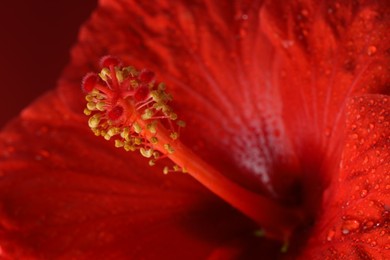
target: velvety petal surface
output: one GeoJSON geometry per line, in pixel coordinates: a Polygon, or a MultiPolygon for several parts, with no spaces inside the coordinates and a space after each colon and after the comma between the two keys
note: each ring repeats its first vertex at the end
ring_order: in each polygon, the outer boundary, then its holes
{"type": "MultiPolygon", "coordinates": [[[[101,8],[96,11],[91,20],[81,31],[80,42],[73,51],[74,61],[66,75],[67,79],[76,83],[74,90],[78,94],[78,82],[81,72],[84,72],[103,55],[109,53],[119,57],[129,64],[133,64],[139,67],[147,67],[157,72],[157,78],[167,83],[174,96],[174,103],[181,117],[187,122],[188,127],[183,133],[183,141],[203,158],[232,178],[254,189],[271,192],[270,175],[266,164],[273,163],[274,159],[280,162],[286,161],[289,148],[277,109],[273,109],[274,105],[279,107],[280,103],[270,97],[275,91],[269,88],[269,95],[261,97],[264,84],[272,66],[273,49],[262,33],[259,24],[259,13],[261,1],[246,2],[242,1],[180,1],[172,2],[163,0],[152,3],[143,3],[135,1],[101,1],[101,8]],[[251,46],[258,52],[255,66],[265,74],[259,72],[255,78],[248,77],[241,51],[246,53],[250,50],[243,41],[247,34],[251,46]],[[254,28],[246,28],[250,16],[254,28]],[[272,110],[263,103],[272,103],[272,110]],[[267,133],[277,131],[277,136],[267,133]],[[275,149],[269,149],[269,142],[275,149]]],[[[63,91],[69,94],[69,88],[63,91]]]]}
{"type": "Polygon", "coordinates": [[[289,201],[302,179],[317,183],[314,192],[319,193],[328,181],[332,161],[337,161],[341,152],[340,143],[344,117],[345,105],[349,97],[359,93],[388,93],[388,75],[384,72],[388,67],[387,47],[389,40],[386,34],[389,22],[387,6],[383,1],[345,1],[341,3],[329,1],[319,3],[312,1],[221,1],[157,1],[152,4],[133,1],[104,1],[81,32],[80,41],[73,51],[73,61],[63,79],[74,84],[71,90],[62,88],[64,95],[70,95],[75,112],[80,110],[78,83],[80,76],[96,66],[99,57],[108,53],[116,55],[128,63],[140,67],[147,67],[157,72],[157,77],[167,83],[174,96],[174,103],[179,112],[179,116],[187,121],[188,128],[184,131],[183,142],[226,175],[252,189],[289,201]]]}
{"type": "MultiPolygon", "coordinates": [[[[384,1],[346,1],[340,2],[288,1],[148,1],[100,0],[100,6],[81,30],[79,40],[72,52],[72,61],[63,74],[57,91],[48,95],[29,108],[2,134],[1,191],[1,234],[3,251],[17,248],[14,254],[39,254],[43,257],[118,257],[129,256],[146,258],[156,256],[201,258],[207,256],[217,257],[240,256],[243,245],[259,245],[257,252],[274,252],[275,247],[254,239],[252,225],[189,177],[177,175],[167,177],[159,175],[160,169],[148,168],[139,155],[115,150],[112,145],[95,137],[88,129],[82,112],[85,102],[79,86],[83,74],[96,69],[100,57],[107,54],[116,55],[126,63],[155,70],[158,80],[166,82],[174,97],[174,107],[187,124],[181,139],[187,146],[225,175],[247,187],[292,204],[304,203],[314,219],[320,207],[321,192],[329,183],[337,196],[325,196],[322,210],[345,199],[340,186],[334,186],[343,149],[346,104],[354,95],[368,93],[389,93],[388,54],[388,7],[384,1]]],[[[308,251],[308,256],[323,251],[320,240],[312,238],[313,251],[308,251]]],[[[320,230],[327,226],[325,216],[315,227],[320,230]]],[[[344,161],[354,158],[352,153],[344,152],[344,161]]],[[[333,214],[342,214],[339,207],[334,207],[333,214]]]]}
{"type": "Polygon", "coordinates": [[[181,174],[162,175],[162,168],[150,168],[145,160],[137,154],[127,153],[114,147],[111,143],[101,140],[90,134],[83,121],[73,114],[58,97],[56,93],[52,92],[43,97],[24,111],[21,116],[8,126],[0,135],[0,249],[2,259],[95,259],[202,259],[228,248],[238,256],[249,252],[257,253],[251,247],[266,246],[270,255],[277,253],[280,246],[255,237],[254,232],[256,228],[252,223],[216,197],[187,175],[181,174]]]}
{"type": "Polygon", "coordinates": [[[306,248],[306,252],[301,259],[388,259],[390,255],[390,117],[390,96],[368,95],[354,98],[347,107],[347,124],[346,145],[343,151],[340,174],[332,182],[324,197],[323,211],[318,220],[317,225],[306,248]]]}
{"type": "Polygon", "coordinates": [[[317,212],[318,201],[324,188],[328,185],[332,178],[336,178],[341,154],[343,147],[346,105],[351,97],[364,93],[375,93],[390,94],[389,80],[390,58],[388,51],[390,46],[389,30],[390,26],[389,5],[384,1],[271,1],[264,6],[261,15],[263,28],[277,50],[276,65],[273,71],[273,86],[279,90],[283,106],[281,112],[285,128],[293,146],[294,153],[299,159],[300,184],[304,187],[302,196],[309,211],[317,212]]]}

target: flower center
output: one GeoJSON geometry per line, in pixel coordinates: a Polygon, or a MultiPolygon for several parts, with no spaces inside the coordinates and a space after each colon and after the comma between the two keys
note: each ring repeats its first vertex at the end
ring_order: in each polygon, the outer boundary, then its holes
{"type": "Polygon", "coordinates": [[[153,167],[161,158],[169,158],[173,164],[165,166],[163,172],[166,174],[170,172],[187,172],[206,187],[231,205],[256,222],[265,232],[265,236],[287,242],[295,228],[302,220],[300,211],[294,208],[285,208],[274,201],[261,195],[248,190],[233,182],[201,159],[179,141],[180,131],[185,125],[184,121],[178,120],[178,116],[169,105],[172,100],[172,96],[166,92],[165,83],[156,83],[154,73],[148,70],[139,71],[132,67],[123,67],[120,61],[108,55],[101,60],[102,71],[98,74],[90,73],[84,77],[82,87],[86,93],[87,107],[84,112],[89,118],[88,125],[97,136],[102,136],[107,140],[113,140],[116,147],[121,147],[128,151],[139,151],[141,155],[149,159],[149,165],[153,167]]]}

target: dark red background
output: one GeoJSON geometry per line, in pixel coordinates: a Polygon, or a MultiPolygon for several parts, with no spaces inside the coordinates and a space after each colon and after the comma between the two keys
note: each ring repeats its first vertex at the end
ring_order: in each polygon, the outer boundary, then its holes
{"type": "Polygon", "coordinates": [[[87,19],[96,5],[97,0],[58,0],[54,1],[40,0],[32,1],[5,1],[1,4],[0,13],[0,79],[1,98],[0,107],[0,128],[33,100],[46,90],[54,87],[62,69],[68,61],[70,48],[75,43],[80,25],[87,19]]]}

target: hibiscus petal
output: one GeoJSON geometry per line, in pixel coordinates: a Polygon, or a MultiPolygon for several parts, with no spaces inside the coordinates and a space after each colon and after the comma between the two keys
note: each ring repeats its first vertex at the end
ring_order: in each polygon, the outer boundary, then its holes
{"type": "Polygon", "coordinates": [[[313,179],[311,172],[322,172],[321,180],[312,180],[320,186],[329,179],[323,166],[338,160],[340,133],[347,98],[356,93],[384,93],[387,89],[384,84],[389,76],[385,74],[387,40],[383,41],[388,23],[385,6],[381,2],[357,3],[350,1],[319,4],[314,1],[237,1],[159,1],[153,4],[136,1],[101,1],[101,5],[80,33],[80,41],[73,51],[73,60],[63,79],[74,84],[73,90],[65,89],[62,94],[71,97],[73,107],[79,110],[78,82],[80,77],[95,66],[99,58],[107,53],[116,55],[129,64],[154,70],[158,78],[166,82],[174,95],[174,102],[180,117],[187,121],[188,128],[184,131],[182,140],[205,160],[233,179],[250,188],[291,200],[291,192],[296,192],[295,182],[299,171],[307,179],[313,179]]]}
{"type": "Polygon", "coordinates": [[[75,109],[79,112],[81,99],[78,92],[79,78],[94,67],[100,57],[108,53],[120,57],[126,64],[133,64],[140,68],[146,67],[157,72],[157,78],[167,83],[169,90],[174,94],[174,103],[180,117],[186,121],[188,126],[183,132],[182,141],[208,162],[230,177],[254,189],[271,192],[270,175],[274,174],[271,169],[275,165],[290,164],[291,153],[280,116],[280,100],[272,98],[277,90],[270,87],[273,52],[272,47],[263,34],[259,25],[259,10],[262,2],[245,3],[237,1],[160,1],[152,4],[136,1],[101,1],[101,5],[81,32],[79,44],[73,49],[73,60],[63,79],[74,84],[73,89],[63,89],[63,94],[75,109]],[[245,65],[250,50],[247,46],[255,47],[256,59],[250,60],[250,66],[245,65]]]}
{"type": "MultiPolygon", "coordinates": [[[[389,39],[386,34],[389,27],[389,18],[386,12],[388,6],[382,2],[370,1],[366,4],[348,1],[341,3],[334,3],[330,1],[321,5],[311,1],[281,3],[281,1],[275,1],[267,5],[263,14],[264,26],[275,46],[279,46],[281,51],[280,82],[285,109],[289,109],[287,118],[289,128],[298,131],[310,122],[314,127],[305,128],[305,133],[330,135],[333,129],[325,131],[327,127],[340,128],[344,121],[339,119],[343,113],[348,99],[351,95],[368,92],[388,94],[389,90],[387,83],[390,77],[384,72],[388,66],[388,55],[389,39]],[[285,16],[283,20],[275,17],[285,16]],[[299,102],[303,102],[304,110],[299,102]],[[285,41],[291,41],[288,45],[285,41]]],[[[296,139],[302,139],[301,134],[297,133],[296,139]]]]}
{"type": "Polygon", "coordinates": [[[230,242],[241,237],[252,244],[256,241],[261,242],[253,233],[255,229],[252,223],[205,189],[188,175],[182,174],[162,175],[162,168],[151,168],[138,154],[128,153],[116,148],[111,144],[94,136],[81,119],[70,111],[55,93],[49,93],[23,112],[21,117],[8,126],[0,136],[1,157],[0,162],[0,242],[2,257],[21,258],[36,257],[46,259],[70,258],[85,259],[122,259],[126,258],[203,259],[220,247],[227,247],[230,242]]]}
{"type": "MultiPolygon", "coordinates": [[[[345,110],[347,102],[351,96],[367,93],[389,94],[389,86],[390,76],[386,72],[389,68],[389,59],[388,50],[390,42],[388,31],[390,27],[389,6],[383,1],[330,1],[322,2],[305,0],[307,1],[272,1],[265,6],[262,16],[263,20],[263,26],[274,46],[278,47],[279,60],[276,85],[280,88],[283,104],[283,115],[285,124],[292,139],[297,154],[307,168],[311,165],[328,165],[338,161],[334,156],[340,148],[339,144],[342,137],[342,130],[345,120],[345,110]]],[[[311,168],[302,170],[309,172],[321,172],[325,175],[332,172],[311,168]]],[[[328,181],[330,176],[322,177],[328,181]]]]}
{"type": "Polygon", "coordinates": [[[334,180],[324,196],[323,209],[302,259],[387,259],[390,254],[390,129],[390,96],[367,95],[360,97],[354,98],[348,107],[347,133],[340,173],[334,180]]]}

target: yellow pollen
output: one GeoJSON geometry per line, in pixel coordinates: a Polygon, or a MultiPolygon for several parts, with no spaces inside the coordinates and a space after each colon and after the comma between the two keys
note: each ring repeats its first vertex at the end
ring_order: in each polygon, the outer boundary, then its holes
{"type": "MultiPolygon", "coordinates": [[[[155,83],[153,78],[151,81],[143,82],[143,78],[140,76],[142,72],[138,71],[132,67],[118,67],[102,68],[99,74],[94,74],[97,79],[95,87],[86,94],[86,107],[83,113],[89,117],[88,124],[92,131],[97,136],[102,136],[104,139],[112,141],[115,147],[122,148],[126,151],[139,151],[141,155],[149,159],[149,165],[153,166],[160,160],[168,157],[175,152],[173,145],[179,137],[180,129],[185,126],[185,122],[178,120],[178,116],[173,110],[169,104],[172,100],[172,96],[166,92],[166,87],[164,83],[155,83]]],[[[164,173],[173,172],[184,172],[185,170],[175,164],[171,163],[171,166],[164,167],[164,173]]]]}

